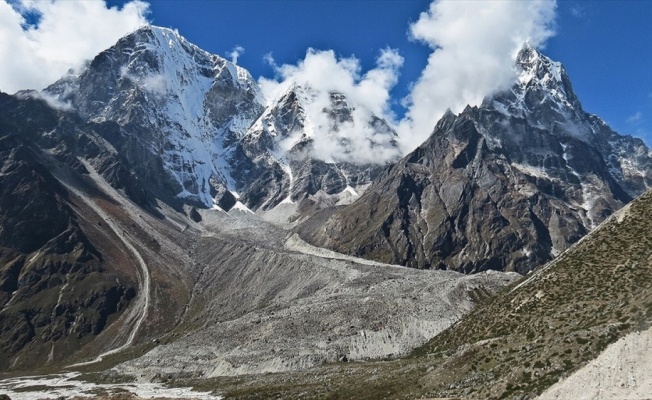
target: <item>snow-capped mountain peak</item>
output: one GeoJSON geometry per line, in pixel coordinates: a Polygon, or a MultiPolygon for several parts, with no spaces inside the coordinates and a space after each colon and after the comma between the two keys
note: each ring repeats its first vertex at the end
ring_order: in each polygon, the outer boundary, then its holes
{"type": "Polygon", "coordinates": [[[535,79],[544,82],[552,79],[555,82],[562,83],[562,76],[565,72],[561,63],[552,60],[535,49],[527,43],[519,52],[516,58],[516,64],[519,74],[518,79],[521,84],[526,84],[535,79]]]}
{"type": "Polygon", "coordinates": [[[555,189],[553,195],[562,198],[578,209],[586,212],[582,222],[586,229],[592,228],[617,207],[639,194],[652,183],[649,174],[651,154],[642,141],[617,134],[596,116],[586,113],[574,92],[568,75],[562,64],[552,60],[526,43],[517,56],[515,62],[516,80],[511,88],[485,99],[478,115],[482,121],[477,126],[491,149],[498,148],[501,153],[508,154],[512,167],[539,182],[548,180],[565,189],[555,189]],[[626,148],[642,155],[638,158],[628,154],[626,148]]]}
{"type": "Polygon", "coordinates": [[[211,208],[218,186],[233,190],[238,186],[229,161],[236,144],[263,111],[263,96],[256,82],[246,70],[221,57],[209,53],[190,43],[174,30],[152,26],[146,26],[122,38],[112,47],[99,54],[78,78],[61,80],[45,90],[65,101],[69,101],[82,116],[98,122],[114,121],[124,128],[126,151],[135,153],[134,157],[144,161],[142,175],[180,198],[211,208]]]}
{"type": "Polygon", "coordinates": [[[97,122],[115,122],[120,126],[121,134],[109,136],[118,150],[137,162],[136,173],[160,195],[209,208],[226,204],[221,199],[236,192],[241,195],[242,202],[252,209],[269,209],[286,199],[297,201],[321,190],[334,195],[349,187],[358,188],[368,183],[382,167],[382,162],[399,156],[394,130],[383,120],[364,107],[355,105],[342,93],[315,90],[308,84],[291,84],[265,102],[261,89],[246,70],[216,55],[211,54],[190,43],[174,30],[152,26],[146,26],[120,39],[115,45],[99,54],[78,78],[71,75],[49,87],[47,92],[72,106],[83,118],[97,122]]]}
{"type": "Polygon", "coordinates": [[[554,61],[526,43],[516,56],[514,66],[515,78],[513,86],[507,90],[486,98],[483,103],[483,107],[491,107],[508,117],[515,117],[527,120],[536,126],[560,134],[567,134],[586,141],[590,141],[595,132],[582,123],[585,113],[578,99],[573,90],[572,85],[565,69],[561,63],[554,61]]]}

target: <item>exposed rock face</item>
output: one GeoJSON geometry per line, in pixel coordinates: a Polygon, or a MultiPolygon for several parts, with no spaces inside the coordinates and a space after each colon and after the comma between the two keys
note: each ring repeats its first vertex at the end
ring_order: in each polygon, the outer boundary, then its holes
{"type": "MultiPolygon", "coordinates": [[[[75,177],[86,172],[66,143],[79,139],[74,150],[91,149],[93,134],[80,134],[69,130],[71,121],[49,108],[43,102],[32,100],[20,101],[0,93],[0,106],[3,110],[0,120],[0,236],[0,369],[39,365],[58,360],[77,350],[91,338],[103,331],[109,323],[109,319],[118,315],[127,307],[136,292],[130,275],[117,272],[113,263],[120,263],[119,259],[100,252],[110,246],[93,244],[79,220],[81,211],[78,205],[73,204],[69,193],[50,171],[59,169],[75,177]],[[45,146],[52,135],[61,137],[51,149],[45,146]]],[[[96,154],[98,163],[106,165],[107,176],[112,176],[117,185],[128,180],[112,162],[110,154],[104,149],[104,155],[96,154]]],[[[81,218],[93,218],[90,214],[81,218]]]]}
{"type": "Polygon", "coordinates": [[[652,183],[652,153],[641,140],[618,135],[596,117],[585,113],[573,92],[564,68],[527,46],[517,58],[518,81],[511,90],[486,99],[479,108],[468,108],[458,116],[448,113],[440,120],[430,138],[418,148],[395,165],[388,168],[356,202],[329,215],[330,211],[315,217],[300,228],[301,236],[313,243],[322,243],[338,251],[417,268],[447,268],[469,273],[490,269],[526,272],[549,260],[576,241],[652,183]]]}
{"type": "MultiPolygon", "coordinates": [[[[265,105],[259,87],[246,70],[222,58],[199,49],[170,29],[148,26],[128,35],[97,56],[80,76],[69,75],[47,88],[47,93],[68,104],[86,121],[115,123],[120,127],[104,136],[122,155],[132,162],[135,174],[153,196],[176,206],[187,204],[208,208],[215,206],[228,210],[234,205],[231,196],[253,210],[270,210],[282,202],[293,204],[320,192],[327,195],[345,193],[346,197],[361,190],[382,170],[376,159],[357,161],[343,154],[361,144],[338,136],[339,130],[352,127],[354,109],[342,93],[328,93],[330,105],[319,112],[321,123],[311,120],[306,112],[306,106],[314,106],[314,90],[296,85],[265,105]],[[342,151],[340,159],[325,158],[315,149],[314,141],[320,137],[317,133],[326,133],[342,151]],[[343,192],[348,186],[355,190],[343,192]],[[225,191],[231,192],[224,201],[225,191]]],[[[369,133],[362,141],[379,151],[398,155],[394,132],[384,120],[372,115],[366,126],[356,127],[369,133]]]]}

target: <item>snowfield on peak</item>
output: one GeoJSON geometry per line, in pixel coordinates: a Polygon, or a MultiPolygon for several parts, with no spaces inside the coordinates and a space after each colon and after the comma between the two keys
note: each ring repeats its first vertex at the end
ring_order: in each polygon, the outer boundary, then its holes
{"type": "Polygon", "coordinates": [[[148,25],[125,37],[109,49],[101,53],[79,77],[67,77],[49,87],[45,91],[58,97],[59,101],[70,102],[82,116],[97,122],[114,121],[124,127],[131,152],[138,152],[138,158],[147,158],[150,164],[157,164],[162,159],[161,172],[169,179],[164,183],[177,197],[209,207],[213,205],[215,191],[220,187],[236,190],[238,183],[233,174],[231,158],[236,144],[262,112],[264,100],[257,84],[246,70],[216,55],[211,54],[190,43],[173,30],[148,25]]]}

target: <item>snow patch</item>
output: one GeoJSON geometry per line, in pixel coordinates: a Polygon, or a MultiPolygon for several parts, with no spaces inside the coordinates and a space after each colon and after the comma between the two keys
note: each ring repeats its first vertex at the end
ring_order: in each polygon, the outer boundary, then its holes
{"type": "Polygon", "coordinates": [[[255,213],[249,209],[249,208],[239,201],[237,201],[235,205],[229,211],[233,210],[243,212],[249,214],[255,215],[255,213]]]}

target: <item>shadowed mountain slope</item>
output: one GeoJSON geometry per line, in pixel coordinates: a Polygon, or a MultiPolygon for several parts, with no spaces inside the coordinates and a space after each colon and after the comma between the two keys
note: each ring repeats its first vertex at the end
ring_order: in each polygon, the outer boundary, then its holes
{"type": "Polygon", "coordinates": [[[457,116],[449,112],[440,120],[430,138],[413,152],[385,170],[356,202],[346,207],[321,212],[297,230],[305,240],[348,254],[418,268],[451,269],[468,273],[491,269],[527,272],[558,255],[652,183],[652,153],[641,140],[617,134],[598,118],[583,111],[563,67],[529,47],[524,47],[517,59],[518,80],[511,89],[485,99],[480,107],[469,107],[457,116]]]}

